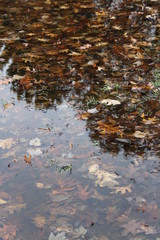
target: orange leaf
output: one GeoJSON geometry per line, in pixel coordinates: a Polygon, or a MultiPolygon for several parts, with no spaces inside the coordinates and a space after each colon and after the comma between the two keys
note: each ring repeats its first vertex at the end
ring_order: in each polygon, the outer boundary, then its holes
{"type": "Polygon", "coordinates": [[[24,160],[25,162],[30,164],[32,167],[31,160],[31,154],[28,158],[25,154],[24,156],[24,160]]]}

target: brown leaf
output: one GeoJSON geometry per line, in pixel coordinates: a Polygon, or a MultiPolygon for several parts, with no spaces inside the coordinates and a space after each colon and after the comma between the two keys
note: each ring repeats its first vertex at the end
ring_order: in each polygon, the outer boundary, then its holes
{"type": "Polygon", "coordinates": [[[84,187],[84,188],[80,185],[77,186],[77,190],[76,197],[78,194],[78,198],[82,200],[86,200],[90,198],[91,196],[91,191],[88,191],[88,186],[84,187]]]}
{"type": "Polygon", "coordinates": [[[116,126],[111,124],[103,123],[102,121],[98,121],[98,130],[101,132],[99,133],[104,135],[105,134],[110,134],[108,135],[115,134],[122,134],[122,132],[119,127],[120,126],[116,126]]]}
{"type": "Polygon", "coordinates": [[[0,237],[4,240],[14,240],[16,235],[16,226],[11,224],[7,225],[4,225],[4,224],[0,226],[0,237]]]}
{"type": "Polygon", "coordinates": [[[47,221],[46,221],[45,217],[38,214],[34,217],[33,218],[33,222],[35,226],[41,228],[45,226],[43,225],[45,225],[47,221]]]}
{"type": "Polygon", "coordinates": [[[31,154],[28,158],[25,154],[24,156],[24,160],[25,162],[30,164],[32,167],[31,160],[31,154]]]}

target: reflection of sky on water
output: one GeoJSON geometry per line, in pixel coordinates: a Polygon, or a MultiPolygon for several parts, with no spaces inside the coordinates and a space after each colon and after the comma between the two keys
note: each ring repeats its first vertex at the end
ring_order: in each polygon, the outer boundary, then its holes
{"type": "MultiPolygon", "coordinates": [[[[13,62],[13,61],[10,57],[6,64],[5,63],[0,71],[0,78],[3,78],[7,76],[7,73],[10,67],[13,62]]],[[[4,50],[5,50],[5,45],[3,44],[0,50],[0,58],[1,56],[2,55],[4,50]]]]}

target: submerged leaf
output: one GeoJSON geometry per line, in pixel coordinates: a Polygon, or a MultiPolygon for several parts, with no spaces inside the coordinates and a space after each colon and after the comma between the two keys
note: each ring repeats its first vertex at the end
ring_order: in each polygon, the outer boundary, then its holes
{"type": "Polygon", "coordinates": [[[29,143],[29,145],[36,146],[41,146],[41,140],[38,138],[33,138],[35,139],[31,139],[29,143]]]}
{"type": "Polygon", "coordinates": [[[39,215],[37,215],[33,218],[33,222],[36,227],[40,227],[41,228],[45,225],[47,221],[46,221],[45,217],[38,214],[39,215]]]}
{"type": "Polygon", "coordinates": [[[100,170],[98,164],[92,164],[94,165],[90,166],[89,170],[89,174],[96,176],[97,179],[95,183],[101,187],[107,187],[112,189],[113,188],[115,187],[113,186],[120,184],[115,180],[121,177],[118,176],[114,173],[110,173],[104,170],[100,170]]]}
{"type": "Polygon", "coordinates": [[[13,146],[12,145],[16,144],[15,143],[12,138],[10,138],[6,139],[2,140],[4,139],[0,139],[0,148],[4,149],[8,148],[6,149],[9,149],[13,146]]]}
{"type": "Polygon", "coordinates": [[[25,154],[24,156],[24,160],[25,162],[30,164],[32,167],[31,160],[31,154],[28,158],[25,154]]]}

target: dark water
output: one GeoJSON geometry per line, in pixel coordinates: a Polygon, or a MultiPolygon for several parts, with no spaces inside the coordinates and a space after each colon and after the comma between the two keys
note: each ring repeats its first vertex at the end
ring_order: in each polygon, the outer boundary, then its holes
{"type": "Polygon", "coordinates": [[[80,239],[95,240],[160,240],[160,234],[160,167],[159,163],[160,147],[159,137],[160,133],[160,107],[159,103],[160,89],[159,46],[159,30],[160,24],[158,12],[158,1],[78,1],[56,1],[48,0],[44,1],[0,0],[0,185],[0,239],[7,240],[24,240],[28,239],[53,240],[80,239]]]}

